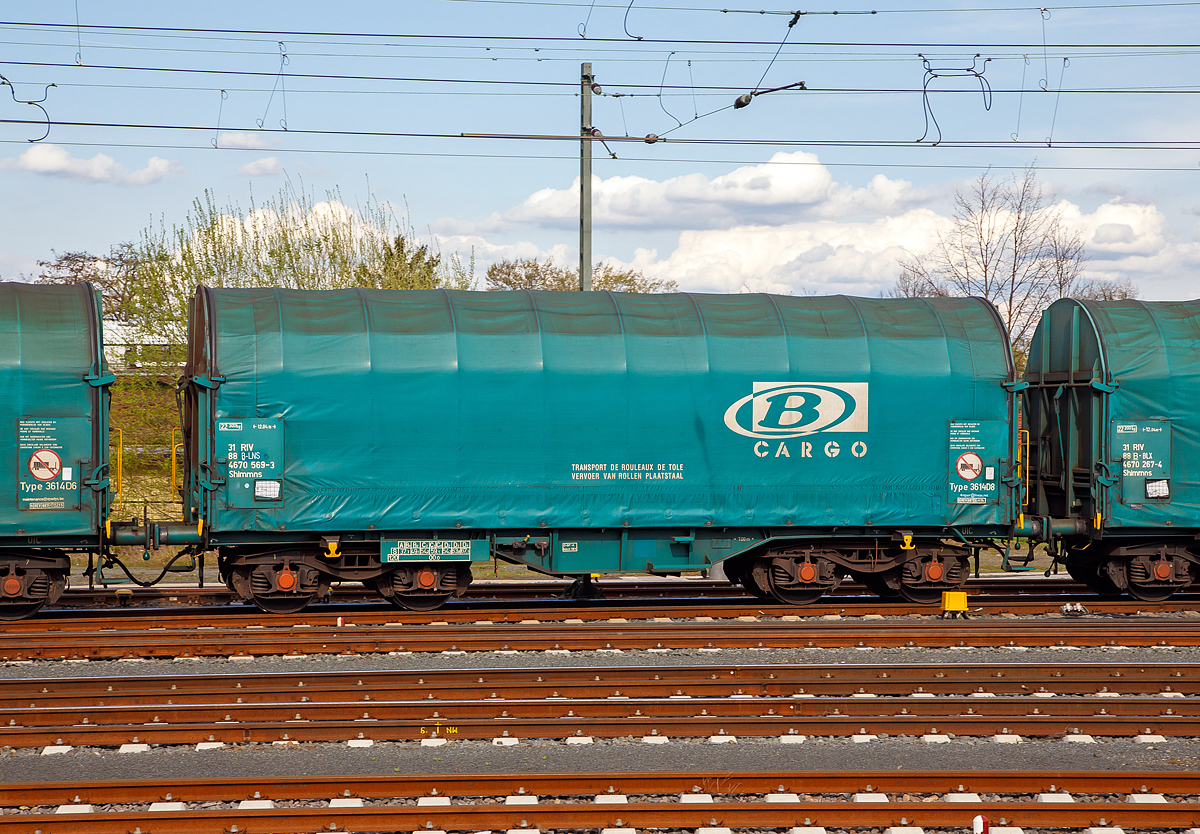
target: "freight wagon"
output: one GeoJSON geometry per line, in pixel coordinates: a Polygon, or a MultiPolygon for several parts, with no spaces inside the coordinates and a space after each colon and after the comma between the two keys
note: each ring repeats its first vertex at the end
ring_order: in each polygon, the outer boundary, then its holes
{"type": "Polygon", "coordinates": [[[401,607],[429,610],[466,589],[473,564],[494,556],[557,577],[634,571],[663,576],[724,565],[725,574],[757,595],[797,604],[813,601],[851,575],[879,593],[929,603],[964,582],[977,549],[1010,535],[1021,504],[1014,368],[1004,326],[989,303],[976,298],[878,299],[730,295],[343,290],[201,289],[192,302],[187,364],[182,384],[185,461],[183,522],[114,531],[114,541],[189,544],[217,551],[222,575],[231,588],[270,612],[297,611],[336,581],[361,581],[401,607]]]}
{"type": "Polygon", "coordinates": [[[1081,301],[1059,300],[1047,310],[1033,338],[1026,374],[1025,414],[1030,438],[1030,489],[1025,513],[1039,517],[1039,531],[1072,576],[1102,595],[1127,593],[1140,600],[1159,601],[1194,583],[1200,571],[1200,302],[1081,301]]]}
{"type": "Polygon", "coordinates": [[[9,440],[0,445],[0,480],[5,498],[0,501],[0,619],[15,619],[33,614],[43,605],[57,600],[66,587],[72,552],[99,552],[109,507],[108,386],[114,381],[103,356],[101,299],[90,284],[59,286],[0,283],[0,414],[9,440]]]}

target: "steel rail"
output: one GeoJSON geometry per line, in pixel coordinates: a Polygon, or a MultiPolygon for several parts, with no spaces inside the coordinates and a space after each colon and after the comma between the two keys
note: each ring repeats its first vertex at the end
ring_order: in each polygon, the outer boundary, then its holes
{"type": "Polygon", "coordinates": [[[1196,805],[1123,805],[1119,803],[1040,804],[999,802],[855,803],[832,802],[671,804],[653,802],[618,806],[570,803],[513,807],[499,805],[432,807],[394,806],[371,808],[304,808],[222,811],[199,810],[167,813],[127,812],[0,817],[0,831],[35,834],[45,829],[60,834],[76,831],[91,834],[157,834],[212,834],[236,830],[261,834],[293,834],[298,831],[396,832],[440,828],[448,831],[637,828],[698,829],[706,827],[789,827],[801,820],[820,827],[857,828],[908,826],[961,830],[978,814],[1032,828],[1088,828],[1103,822],[1130,830],[1157,828],[1189,828],[1200,818],[1196,805]]]}
{"type": "MultiPolygon", "coordinates": [[[[134,604],[183,600],[191,604],[220,604],[239,601],[240,597],[222,585],[168,584],[145,588],[116,583],[92,588],[81,586],[68,588],[56,608],[98,604],[121,605],[116,591],[129,591],[124,602],[134,604]]],[[[752,598],[742,587],[720,579],[687,578],[669,579],[602,577],[595,582],[608,599],[642,598],[717,597],[752,598]]],[[[968,581],[962,590],[972,595],[1065,594],[1092,596],[1085,586],[1065,577],[1044,577],[1038,576],[1014,575],[1001,577],[985,576],[968,581]]],[[[568,588],[569,580],[548,579],[478,580],[469,586],[463,599],[467,601],[484,600],[545,600],[559,597],[568,588]]],[[[378,593],[357,583],[339,583],[332,586],[330,600],[334,603],[365,600],[381,602],[378,593]]],[[[863,585],[847,580],[828,595],[875,597],[863,585]]]]}
{"type": "Polygon", "coordinates": [[[543,621],[408,624],[398,621],[331,626],[239,628],[194,625],[188,629],[124,631],[109,630],[51,633],[4,629],[0,634],[0,661],[137,657],[154,658],[233,656],[482,651],[558,651],[739,648],[864,647],[919,647],[1186,646],[1200,646],[1200,622],[1145,617],[1133,619],[980,620],[870,621],[843,622],[739,619],[716,623],[695,621],[681,622],[573,622],[561,623],[543,621]]]}
{"type": "MultiPolygon", "coordinates": [[[[884,599],[862,593],[830,596],[810,605],[794,606],[742,596],[692,591],[692,595],[660,593],[656,598],[665,602],[633,603],[650,595],[630,594],[607,600],[551,601],[544,596],[473,598],[453,601],[432,612],[407,612],[380,601],[340,602],[313,605],[297,615],[272,615],[242,606],[201,605],[198,597],[184,597],[185,605],[92,608],[88,609],[47,609],[36,618],[10,624],[33,632],[40,629],[85,630],[99,626],[132,627],[152,619],[157,626],[178,626],[203,618],[218,618],[227,625],[259,625],[316,621],[340,614],[351,615],[360,620],[372,618],[420,622],[438,621],[467,622],[487,616],[503,619],[534,616],[544,619],[601,619],[617,616],[629,618],[714,616],[733,617],[757,612],[765,615],[813,618],[838,614],[896,616],[937,614],[937,607],[884,599]]],[[[1176,613],[1200,610],[1200,595],[1178,595],[1160,603],[1147,603],[1129,599],[1103,600],[1090,593],[1005,593],[995,592],[970,595],[971,611],[986,615],[1012,614],[1030,616],[1055,613],[1065,604],[1080,605],[1095,614],[1176,613]]],[[[178,599],[182,594],[171,594],[167,599],[178,599]]]]}
{"type": "MultiPolygon", "coordinates": [[[[1128,803],[1126,795],[1150,790],[1188,800],[1199,787],[1193,774],[1142,772],[1130,774],[1058,773],[862,773],[847,774],[807,773],[729,773],[709,778],[694,774],[525,774],[285,779],[266,785],[256,780],[190,780],[172,784],[170,796],[183,803],[253,796],[322,801],[334,794],[384,798],[428,796],[435,787],[439,796],[460,799],[448,805],[395,805],[354,808],[312,807],[221,810],[144,811],[11,815],[0,816],[0,831],[185,832],[231,831],[235,821],[241,831],[274,832],[325,830],[382,831],[429,829],[662,827],[695,828],[712,825],[754,827],[791,826],[803,818],[806,824],[855,828],[900,825],[959,828],[980,812],[999,822],[1030,827],[1080,827],[1104,824],[1129,828],[1188,827],[1200,821],[1200,806],[1190,801],[1143,804],[1128,803]],[[904,793],[909,801],[846,803],[846,794],[860,792],[904,793]],[[1084,801],[1069,803],[1034,803],[1032,794],[1062,790],[1075,791],[1084,801]],[[989,796],[979,801],[951,802],[941,795],[965,791],[989,796]],[[683,804],[680,795],[704,791],[714,802],[683,804]],[[497,802],[502,794],[525,796],[532,804],[508,805],[497,802]],[[620,793],[628,804],[600,804],[593,797],[620,793]],[[767,794],[792,792],[796,801],[769,802],[767,794]],[[464,804],[464,797],[483,798],[484,802],[464,804]]],[[[55,800],[136,803],[165,800],[163,786],[147,782],[78,785],[12,786],[0,793],[4,801],[44,807],[55,800]]]]}
{"type": "Polygon", "coordinates": [[[339,741],[361,737],[376,740],[408,740],[450,735],[456,738],[490,739],[507,734],[517,737],[550,738],[583,735],[610,738],[652,735],[703,737],[724,735],[764,737],[786,735],[845,736],[859,734],[917,735],[945,733],[975,736],[1006,734],[1049,736],[1073,733],[1109,737],[1131,737],[1146,733],[1180,738],[1200,735],[1200,703],[1193,699],[1168,703],[1158,698],[1121,698],[1102,706],[1093,699],[1061,696],[1035,705],[1027,698],[1001,697],[970,702],[956,695],[937,698],[828,698],[800,701],[777,698],[674,698],[523,700],[360,701],[296,702],[282,704],[107,706],[3,711],[0,742],[17,748],[59,743],[86,746],[134,743],[189,744],[210,740],[240,743],[288,740],[339,741]]]}
{"type": "Polygon", "coordinates": [[[503,797],[514,795],[581,797],[615,793],[628,796],[669,796],[695,792],[695,787],[714,795],[766,795],[785,792],[817,796],[871,792],[927,795],[960,792],[1027,797],[1042,793],[1066,792],[1076,796],[1126,796],[1145,792],[1174,796],[1200,796],[1200,772],[1181,770],[1100,771],[952,770],[777,771],[719,772],[702,771],[481,773],[424,773],[417,775],[376,775],[280,777],[217,777],[173,780],[91,780],[84,782],[13,782],[0,784],[0,807],[55,805],[83,801],[99,804],[128,804],[161,801],[206,802],[252,799],[293,800],[321,800],[336,796],[391,799],[437,795],[455,798],[503,797]]]}
{"type": "Polygon", "coordinates": [[[26,678],[0,680],[0,709],[82,706],[215,703],[224,698],[248,703],[273,703],[323,699],[391,700],[400,692],[425,700],[468,700],[481,697],[519,698],[654,697],[688,694],[694,697],[785,696],[807,695],[822,697],[872,694],[883,697],[927,694],[984,696],[1045,694],[1125,696],[1174,694],[1192,696],[1200,695],[1200,664],[1004,664],[916,664],[887,667],[837,664],[793,665],[565,667],[531,667],[460,670],[434,669],[411,671],[315,672],[248,674],[26,678]]]}
{"type": "MultiPolygon", "coordinates": [[[[834,615],[925,616],[938,614],[936,606],[915,604],[858,593],[831,597],[810,605],[792,606],[769,601],[704,593],[700,582],[679,581],[659,584],[688,587],[702,594],[672,596],[663,592],[656,598],[664,602],[632,596],[606,600],[549,600],[545,598],[513,599],[500,598],[455,600],[431,612],[409,612],[377,600],[371,602],[316,604],[295,615],[267,614],[248,606],[199,605],[198,598],[184,597],[186,605],[142,605],[135,607],[47,610],[34,619],[4,623],[5,631],[35,633],[45,630],[78,631],[101,628],[185,627],[200,619],[216,621],[227,627],[318,623],[343,614],[361,623],[395,621],[411,623],[445,622],[466,623],[485,617],[500,620],[535,618],[561,621],[569,619],[600,620],[619,616],[627,619],[712,617],[727,618],[757,614],[776,617],[793,616],[808,619],[834,615]]],[[[1158,604],[1128,600],[1103,600],[1089,594],[1004,592],[999,587],[1016,583],[996,581],[997,591],[974,594],[969,597],[972,612],[985,615],[1011,614],[1033,616],[1057,613],[1064,603],[1080,605],[1093,614],[1179,613],[1200,610],[1200,594],[1178,595],[1158,604]]],[[[1046,580],[1065,589],[1077,586],[1046,580]]],[[[179,600],[178,593],[165,598],[179,600]]]]}
{"type": "MultiPolygon", "coordinates": [[[[874,597],[847,596],[802,606],[788,606],[761,600],[734,602],[709,597],[673,598],[668,602],[596,601],[510,601],[502,603],[456,602],[430,612],[408,612],[380,602],[314,605],[295,615],[267,614],[251,607],[181,606],[50,611],[33,619],[7,622],[4,628],[33,633],[43,630],[83,630],[107,628],[185,627],[201,619],[232,627],[326,622],[340,614],[362,623],[392,621],[412,623],[444,622],[467,623],[484,618],[512,621],[525,618],[562,621],[570,619],[601,621],[609,618],[644,619],[654,618],[685,619],[697,617],[730,618],[756,614],[775,617],[792,616],[810,620],[829,616],[937,616],[940,612],[936,606],[884,600],[874,597]]],[[[970,598],[971,615],[998,615],[1039,616],[1058,613],[1064,604],[1081,605],[1092,615],[1120,615],[1200,611],[1200,596],[1186,595],[1159,603],[1101,600],[1084,595],[1013,595],[970,598]]]]}

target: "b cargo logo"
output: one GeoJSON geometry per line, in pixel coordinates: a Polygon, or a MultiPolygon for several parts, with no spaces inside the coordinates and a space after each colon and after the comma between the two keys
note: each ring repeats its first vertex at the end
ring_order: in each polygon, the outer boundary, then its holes
{"type": "Polygon", "coordinates": [[[868,427],[868,383],[831,383],[753,382],[753,393],[734,402],[725,413],[724,422],[730,430],[748,437],[769,439],[798,437],[824,432],[866,432],[868,427]]]}

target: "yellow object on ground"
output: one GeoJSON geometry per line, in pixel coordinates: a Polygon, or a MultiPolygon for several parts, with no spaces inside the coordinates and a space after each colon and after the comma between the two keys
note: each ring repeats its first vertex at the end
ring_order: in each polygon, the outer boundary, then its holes
{"type": "Polygon", "coordinates": [[[943,612],[964,612],[968,610],[966,592],[958,591],[946,591],[942,593],[942,608],[943,612]]]}

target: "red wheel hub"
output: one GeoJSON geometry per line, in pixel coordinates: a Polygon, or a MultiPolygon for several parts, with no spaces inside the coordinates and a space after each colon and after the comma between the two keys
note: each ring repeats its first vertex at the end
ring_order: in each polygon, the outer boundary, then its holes
{"type": "Polygon", "coordinates": [[[1154,567],[1153,572],[1156,579],[1161,580],[1167,580],[1171,578],[1172,574],[1172,567],[1170,563],[1165,561],[1159,561],[1154,567]]]}
{"type": "Polygon", "coordinates": [[[290,591],[295,589],[297,585],[297,577],[295,572],[291,571],[280,571],[277,576],[276,583],[278,589],[284,591],[290,591]]]}
{"type": "Polygon", "coordinates": [[[431,568],[422,568],[417,575],[417,586],[423,589],[431,589],[435,587],[437,578],[436,574],[431,568]]]}
{"type": "Polygon", "coordinates": [[[3,591],[4,595],[12,597],[19,596],[22,590],[22,583],[18,578],[10,576],[3,581],[3,591]]]}
{"type": "Polygon", "coordinates": [[[805,563],[800,567],[799,574],[800,579],[805,582],[811,582],[815,580],[817,576],[816,568],[810,563],[805,563]]]}
{"type": "Polygon", "coordinates": [[[938,581],[942,579],[944,575],[944,571],[940,562],[933,562],[928,564],[925,571],[926,578],[930,581],[938,581]]]}

